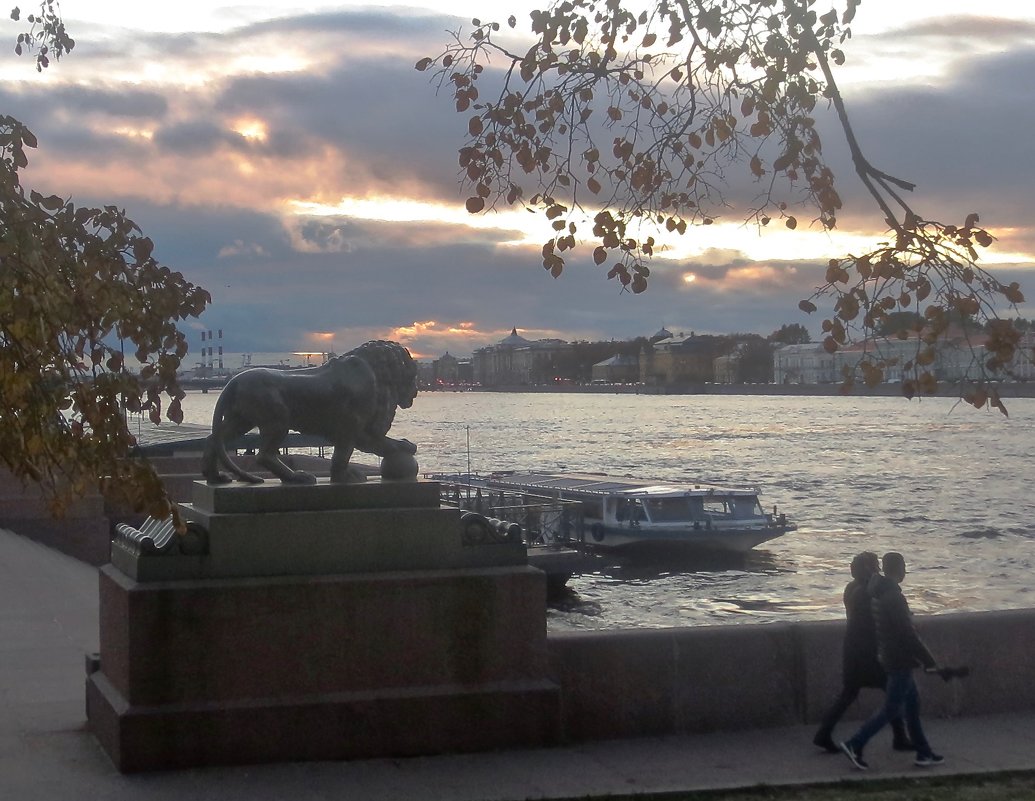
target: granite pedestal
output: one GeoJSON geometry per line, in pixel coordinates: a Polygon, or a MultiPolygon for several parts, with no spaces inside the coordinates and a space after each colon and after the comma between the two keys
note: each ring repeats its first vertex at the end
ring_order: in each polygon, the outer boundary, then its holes
{"type": "Polygon", "coordinates": [[[425,482],[298,486],[211,486],[197,482],[192,503],[180,507],[196,536],[189,546],[159,550],[116,540],[111,563],[100,571],[100,656],[88,661],[87,710],[91,729],[121,772],[253,762],[384,757],[548,745],[559,738],[559,687],[547,678],[545,575],[527,565],[523,547],[513,542],[464,545],[458,511],[440,507],[437,483],[425,482]]]}

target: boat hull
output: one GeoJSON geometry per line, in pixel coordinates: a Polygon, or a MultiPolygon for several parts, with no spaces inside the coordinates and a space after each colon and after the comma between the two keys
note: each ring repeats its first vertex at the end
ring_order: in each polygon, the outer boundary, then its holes
{"type": "Polygon", "coordinates": [[[745,553],[763,543],[777,538],[795,529],[794,525],[760,528],[738,529],[681,529],[670,531],[640,531],[630,528],[611,526],[597,523],[588,527],[582,544],[586,547],[601,551],[664,550],[680,550],[728,553],[745,553]]]}

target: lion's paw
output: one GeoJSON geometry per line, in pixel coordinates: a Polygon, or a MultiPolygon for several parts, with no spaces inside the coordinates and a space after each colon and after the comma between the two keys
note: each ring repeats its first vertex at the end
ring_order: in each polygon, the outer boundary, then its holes
{"type": "Polygon", "coordinates": [[[317,483],[317,477],[313,474],[306,471],[296,470],[291,475],[289,483],[311,485],[317,483]]]}

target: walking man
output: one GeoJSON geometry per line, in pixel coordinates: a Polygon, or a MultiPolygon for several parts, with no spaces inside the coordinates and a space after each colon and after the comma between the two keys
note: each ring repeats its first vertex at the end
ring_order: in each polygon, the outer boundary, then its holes
{"type": "MultiPolygon", "coordinates": [[[[876,634],[868,585],[873,576],[879,574],[879,559],[875,553],[866,551],[853,557],[850,568],[852,579],[845,588],[843,598],[847,621],[842,653],[842,688],[838,697],[824,716],[813,740],[816,746],[830,753],[839,753],[840,749],[832,738],[833,729],[864,687],[885,689],[887,677],[878,660],[876,634]]],[[[889,721],[893,731],[893,749],[903,751],[913,751],[914,747],[910,741],[901,717],[896,715],[889,721]]]]}
{"type": "Polygon", "coordinates": [[[857,769],[864,770],[869,768],[862,754],[868,741],[895,716],[902,715],[916,752],[915,765],[925,767],[941,764],[944,758],[934,753],[925,736],[919,716],[919,696],[912,670],[920,666],[932,671],[936,669],[936,661],[916,632],[908,605],[900,586],[906,574],[905,560],[899,552],[888,552],[883,558],[884,576],[874,575],[869,584],[878,648],[878,659],[887,674],[885,704],[848,740],[841,743],[841,749],[857,769]]]}

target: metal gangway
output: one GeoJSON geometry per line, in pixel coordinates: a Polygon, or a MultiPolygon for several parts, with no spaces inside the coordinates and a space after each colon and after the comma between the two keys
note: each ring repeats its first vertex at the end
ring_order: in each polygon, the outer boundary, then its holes
{"type": "Polygon", "coordinates": [[[516,523],[521,527],[523,540],[527,546],[577,546],[584,542],[582,506],[580,502],[486,487],[460,477],[454,479],[437,475],[430,477],[440,482],[440,502],[467,512],[475,512],[491,519],[516,523]]]}

